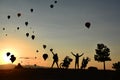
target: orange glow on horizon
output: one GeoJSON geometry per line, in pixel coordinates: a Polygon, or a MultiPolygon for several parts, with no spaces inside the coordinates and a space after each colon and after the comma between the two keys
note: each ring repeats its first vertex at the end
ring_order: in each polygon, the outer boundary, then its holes
{"type": "Polygon", "coordinates": [[[0,55],[1,53],[0,58],[0,64],[4,64],[11,63],[9,60],[8,58],[7,60],[6,53],[9,52],[14,55],[15,55],[16,59],[17,60],[13,63],[16,64],[19,62],[19,57],[24,56],[34,56],[30,53],[34,53],[34,48],[30,45],[33,45],[28,41],[21,38],[16,38],[18,37],[12,38],[13,37],[9,38],[10,37],[3,39],[2,39],[0,43],[0,55]]]}
{"type": "MultiPolygon", "coordinates": [[[[35,43],[31,40],[29,40],[22,38],[14,37],[16,38],[12,38],[4,39],[0,42],[0,64],[6,64],[10,63],[12,64],[10,60],[8,59],[10,58],[6,57],[6,53],[9,52],[12,54],[14,54],[16,58],[16,60],[13,64],[17,64],[20,63],[23,65],[32,65],[36,64],[40,66],[51,67],[53,59],[52,60],[52,55],[50,51],[49,53],[49,49],[47,50],[41,49],[42,47],[42,46],[35,43]],[[36,59],[24,60],[20,60],[19,57],[35,57],[35,56],[39,57],[35,60],[36,59]],[[49,59],[48,59],[45,61],[43,60],[42,55],[44,53],[48,53],[49,55],[49,59]],[[40,50],[39,53],[34,52],[37,50],[35,49],[39,49],[40,50]],[[25,61],[22,64],[21,62],[21,61],[25,61]],[[40,48],[39,46],[40,46],[41,46],[40,48]]],[[[95,52],[93,53],[94,50],[92,50],[94,48],[92,48],[89,50],[88,48],[87,51],[82,48],[79,48],[82,50],[77,49],[72,51],[76,53],[77,51],[80,55],[81,53],[85,53],[84,57],[88,57],[87,56],[91,58],[91,60],[88,64],[87,68],[91,66],[97,67],[99,69],[103,69],[103,64],[101,61],[100,63],[96,61],[94,61],[93,54],[94,56],[95,52]]],[[[70,68],[74,68],[75,61],[74,60],[75,60],[74,56],[71,55],[70,52],[71,49],[62,49],[62,50],[58,48],[58,49],[54,51],[57,52],[59,57],[59,64],[60,64],[66,55],[68,55],[73,59],[72,63],[71,61],[70,68]],[[67,54],[63,54],[64,53],[65,53],[67,54]]],[[[106,62],[106,69],[112,69],[112,65],[113,61],[110,61],[106,62]]],[[[80,58],[80,63],[79,63],[81,67],[81,64],[83,57],[80,58]]],[[[55,66],[56,68],[56,65],[55,66]]]]}

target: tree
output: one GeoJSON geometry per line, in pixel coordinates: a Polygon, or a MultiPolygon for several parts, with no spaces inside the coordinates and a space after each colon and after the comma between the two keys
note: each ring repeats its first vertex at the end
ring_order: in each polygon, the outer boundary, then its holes
{"type": "Polygon", "coordinates": [[[95,49],[96,53],[94,56],[95,61],[102,62],[103,62],[104,68],[105,71],[105,61],[111,61],[110,56],[109,58],[110,54],[110,50],[106,45],[102,44],[97,44],[97,49],[95,49]]]}
{"type": "Polygon", "coordinates": [[[118,63],[113,63],[113,64],[112,68],[116,70],[120,70],[120,62],[116,62],[118,63]]]}

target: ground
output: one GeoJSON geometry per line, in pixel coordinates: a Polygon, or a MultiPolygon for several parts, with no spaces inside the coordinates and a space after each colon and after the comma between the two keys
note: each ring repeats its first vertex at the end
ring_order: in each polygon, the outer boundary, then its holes
{"type": "Polygon", "coordinates": [[[32,69],[28,68],[30,69],[26,68],[28,69],[18,69],[4,70],[0,70],[0,80],[118,80],[120,77],[120,71],[115,71],[109,70],[103,71],[105,70],[82,70],[78,69],[80,70],[70,69],[58,69],[42,68],[32,69]]]}

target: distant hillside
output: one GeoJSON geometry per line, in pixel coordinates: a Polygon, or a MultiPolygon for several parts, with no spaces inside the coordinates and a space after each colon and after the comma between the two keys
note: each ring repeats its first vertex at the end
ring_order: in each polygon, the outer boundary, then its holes
{"type": "Polygon", "coordinates": [[[17,65],[11,64],[2,64],[4,65],[0,65],[0,69],[12,69],[17,65]]]}
{"type": "MultiPolygon", "coordinates": [[[[10,64],[2,64],[4,65],[0,65],[0,70],[5,69],[13,69],[18,65],[10,64]]],[[[28,65],[22,65],[22,67],[27,68],[46,68],[48,67],[40,66],[28,65]]]]}

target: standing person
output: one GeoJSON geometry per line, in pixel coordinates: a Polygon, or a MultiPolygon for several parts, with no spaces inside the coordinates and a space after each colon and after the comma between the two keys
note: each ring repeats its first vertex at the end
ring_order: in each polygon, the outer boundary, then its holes
{"type": "Polygon", "coordinates": [[[83,52],[80,56],[77,52],[76,55],[72,52],[71,53],[74,57],[75,55],[75,69],[78,68],[79,70],[79,57],[80,57],[84,54],[83,52]]]}
{"type": "Polygon", "coordinates": [[[53,66],[56,62],[57,67],[59,68],[58,63],[58,57],[57,53],[53,53],[53,51],[51,51],[53,55],[53,62],[51,68],[53,68],[53,66]]]}

